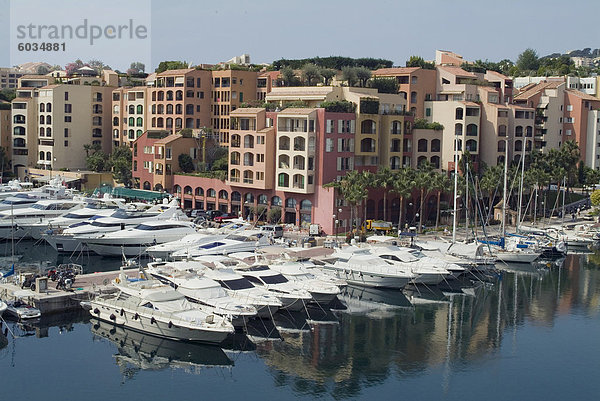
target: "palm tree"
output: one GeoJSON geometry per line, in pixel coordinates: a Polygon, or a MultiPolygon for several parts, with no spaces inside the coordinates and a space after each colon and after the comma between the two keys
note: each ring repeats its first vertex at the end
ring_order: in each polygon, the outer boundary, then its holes
{"type": "Polygon", "coordinates": [[[355,218],[352,218],[358,214],[356,208],[358,204],[368,197],[368,191],[364,185],[365,179],[362,173],[356,170],[352,170],[338,181],[334,181],[324,185],[327,188],[334,188],[338,190],[341,197],[349,203],[351,207],[351,215],[350,220],[352,229],[355,218]]]}
{"type": "Polygon", "coordinates": [[[357,181],[358,180],[361,187],[365,189],[364,196],[360,201],[363,207],[363,217],[366,221],[367,207],[367,201],[369,193],[369,188],[376,188],[376,175],[367,170],[363,170],[357,177],[357,181]]]}
{"type": "Polygon", "coordinates": [[[440,209],[441,197],[442,193],[448,193],[453,191],[453,182],[449,178],[445,172],[440,173],[436,173],[433,182],[434,188],[438,191],[437,196],[436,219],[436,223],[435,227],[437,231],[439,225],[440,215],[440,209]]]}
{"type": "Polygon", "coordinates": [[[434,176],[435,172],[432,165],[428,161],[420,164],[416,174],[413,179],[414,187],[420,189],[419,224],[419,233],[422,229],[423,218],[424,212],[424,204],[425,198],[434,187],[434,176]]]}
{"type": "Polygon", "coordinates": [[[412,183],[412,179],[415,171],[407,167],[403,167],[393,173],[392,189],[391,191],[399,196],[400,203],[399,207],[398,228],[399,234],[402,230],[402,215],[404,202],[404,198],[410,196],[412,192],[413,188],[412,183]]]}
{"type": "Polygon", "coordinates": [[[392,185],[394,180],[393,171],[388,167],[384,167],[377,172],[374,176],[374,186],[383,189],[383,220],[387,222],[387,195],[389,190],[392,185]]]}
{"type": "Polygon", "coordinates": [[[496,165],[486,169],[480,181],[479,187],[484,191],[487,192],[489,201],[488,205],[488,216],[485,218],[488,219],[489,213],[492,211],[495,194],[503,190],[503,182],[504,168],[500,165],[496,165]]]}

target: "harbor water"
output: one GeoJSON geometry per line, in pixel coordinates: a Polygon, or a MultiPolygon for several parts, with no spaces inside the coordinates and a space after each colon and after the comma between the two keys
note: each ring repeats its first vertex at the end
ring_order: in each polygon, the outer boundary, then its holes
{"type": "MultiPolygon", "coordinates": [[[[0,343],[1,400],[199,400],[333,399],[498,400],[516,399],[529,400],[599,399],[600,389],[600,253],[569,255],[564,261],[545,265],[508,266],[498,277],[465,280],[438,288],[419,287],[401,292],[348,287],[340,297],[338,308],[332,311],[310,309],[303,313],[277,315],[274,320],[248,327],[249,336],[240,334],[228,339],[221,347],[180,343],[155,338],[93,320],[83,313],[44,316],[39,322],[24,324],[13,322],[3,325],[0,343]]],[[[115,270],[121,261],[84,255],[57,256],[50,247],[23,241],[16,247],[22,264],[74,262],[82,264],[86,272],[115,270]]]]}

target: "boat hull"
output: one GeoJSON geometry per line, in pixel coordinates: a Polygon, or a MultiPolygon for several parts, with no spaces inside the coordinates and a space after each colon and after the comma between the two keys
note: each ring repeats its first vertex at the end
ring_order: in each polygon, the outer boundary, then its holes
{"type": "Polygon", "coordinates": [[[340,277],[345,279],[348,284],[356,285],[366,287],[401,289],[405,287],[411,279],[407,277],[402,277],[378,275],[373,273],[366,273],[355,271],[349,271],[338,272],[340,277]]]}
{"type": "Polygon", "coordinates": [[[91,301],[90,314],[94,317],[117,326],[126,328],[159,337],[177,341],[185,341],[218,344],[222,342],[230,333],[222,330],[196,329],[192,329],[178,326],[156,318],[152,322],[152,317],[148,316],[140,316],[136,319],[136,312],[123,308],[124,313],[121,313],[113,307],[95,301],[91,301]]]}
{"type": "Polygon", "coordinates": [[[506,252],[500,252],[496,255],[498,261],[512,263],[531,263],[539,257],[539,253],[530,253],[520,252],[516,253],[506,252]]]}

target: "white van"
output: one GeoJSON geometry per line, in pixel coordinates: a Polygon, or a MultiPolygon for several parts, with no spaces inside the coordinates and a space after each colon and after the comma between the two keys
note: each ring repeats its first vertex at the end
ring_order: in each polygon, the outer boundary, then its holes
{"type": "Polygon", "coordinates": [[[268,235],[272,236],[272,238],[282,238],[283,236],[283,227],[282,227],[278,225],[266,225],[261,227],[261,230],[269,233],[268,235]]]}

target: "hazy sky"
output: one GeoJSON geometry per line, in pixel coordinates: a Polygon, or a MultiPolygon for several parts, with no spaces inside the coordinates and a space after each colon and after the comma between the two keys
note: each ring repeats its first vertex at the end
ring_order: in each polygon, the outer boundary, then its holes
{"type": "MultiPolygon", "coordinates": [[[[529,47],[536,49],[540,55],[588,47],[600,47],[598,20],[600,13],[600,0],[572,0],[567,3],[562,0],[457,0],[401,1],[379,0],[363,1],[353,0],[255,1],[226,0],[222,1],[174,0],[126,0],[123,4],[134,1],[151,2],[151,57],[153,68],[162,60],[184,60],[194,63],[215,63],[248,52],[253,62],[270,62],[282,57],[291,58],[338,55],[354,57],[378,57],[390,59],[397,65],[403,65],[412,54],[433,60],[436,49],[453,50],[469,60],[479,59],[500,60],[506,58],[514,60],[520,52],[529,47]]],[[[7,6],[11,0],[0,0],[0,66],[11,65],[7,6]]],[[[127,69],[134,51],[124,44],[96,55],[114,68],[127,69]]],[[[69,7],[59,8],[68,1],[55,0],[50,2],[56,15],[44,15],[46,23],[67,19],[73,6],[69,0],[69,7]]],[[[54,56],[64,58],[55,63],[64,64],[78,57],[68,53],[54,56]]],[[[106,17],[123,15],[123,11],[105,7],[106,17]]],[[[84,10],[92,4],[104,4],[101,0],[86,6],[87,0],[79,0],[75,3],[84,10]]]]}

